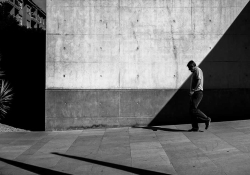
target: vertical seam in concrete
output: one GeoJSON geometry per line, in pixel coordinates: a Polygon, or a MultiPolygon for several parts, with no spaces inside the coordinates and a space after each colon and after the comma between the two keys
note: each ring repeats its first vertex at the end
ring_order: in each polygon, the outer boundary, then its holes
{"type": "MultiPolygon", "coordinates": [[[[176,173],[177,173],[177,172],[174,166],[169,157],[167,153],[163,147],[162,144],[159,139],[158,135],[154,133],[156,137],[158,142],[161,146],[161,149],[164,151],[166,156],[168,157],[170,164],[173,168],[176,173]]],[[[161,155],[160,157],[162,158],[161,155]]]]}
{"type": "MultiPolygon", "coordinates": [[[[194,33],[194,30],[192,30],[193,28],[193,22],[192,18],[193,20],[192,7],[192,0],[190,0],[190,4],[191,12],[191,29],[194,33]]],[[[194,28],[195,30],[195,27],[194,28]]]]}
{"type": "MultiPolygon", "coordinates": [[[[118,0],[118,4],[119,18],[119,31],[118,35],[119,39],[119,59],[118,57],[119,61],[119,70],[118,85],[120,90],[121,86],[121,82],[120,84],[121,78],[120,75],[121,77],[120,71],[121,71],[120,67],[121,69],[120,64],[120,56],[121,58],[120,49],[120,44],[121,40],[120,35],[121,37],[120,24],[120,0],[118,0]]],[[[119,117],[120,115],[120,100],[119,102],[119,117]]]]}
{"type": "Polygon", "coordinates": [[[98,114],[97,112],[98,118],[100,118],[100,104],[99,95],[99,91],[97,91],[97,108],[98,112],[97,110],[98,114]]]}
{"type": "Polygon", "coordinates": [[[118,5],[119,17],[119,35],[120,33],[120,0],[118,0],[118,5]]]}
{"type": "Polygon", "coordinates": [[[195,30],[195,22],[193,25],[193,16],[192,12],[193,8],[193,1],[191,0],[190,4],[191,3],[190,5],[191,9],[191,28],[192,32],[191,30],[192,36],[192,47],[191,45],[192,51],[192,56],[193,58],[194,51],[194,47],[193,49],[194,44],[195,30]]]}
{"type": "MultiPolygon", "coordinates": [[[[205,10],[204,3],[202,5],[203,14],[202,12],[202,18],[204,24],[204,15],[205,11],[203,10],[205,10]]],[[[202,35],[202,39],[204,39],[205,35],[204,29],[203,28],[202,35]]],[[[205,27],[206,27],[206,26],[205,25],[205,27]]]]}
{"type": "MultiPolygon", "coordinates": [[[[119,110],[118,114],[118,118],[122,117],[121,116],[121,91],[119,91],[119,102],[118,109],[119,107],[118,112],[119,110]]],[[[119,124],[120,126],[120,121],[118,119],[119,124]]]]}
{"type": "MultiPolygon", "coordinates": [[[[104,136],[106,132],[106,128],[105,131],[103,135],[102,134],[102,138],[101,141],[99,145],[96,153],[98,154],[98,153],[100,149],[100,147],[102,143],[104,136]]],[[[94,165],[92,165],[90,172],[94,171],[93,170],[94,165]]]]}
{"type": "Polygon", "coordinates": [[[131,129],[133,128],[129,127],[128,128],[129,142],[130,155],[131,161],[131,167],[133,167],[132,153],[131,146],[131,141],[130,137],[131,139],[130,130],[131,129]]]}

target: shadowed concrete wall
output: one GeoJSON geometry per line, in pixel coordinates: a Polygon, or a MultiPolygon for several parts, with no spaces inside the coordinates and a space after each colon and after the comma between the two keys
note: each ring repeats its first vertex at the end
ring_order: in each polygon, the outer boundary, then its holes
{"type": "MultiPolygon", "coordinates": [[[[189,86],[187,80],[190,75],[186,66],[187,62],[192,59],[203,68],[205,79],[205,88],[209,96],[230,91],[239,93],[240,89],[246,90],[250,88],[249,71],[249,33],[239,32],[237,28],[233,34],[228,34],[218,51],[214,50],[228,29],[246,6],[250,0],[123,0],[98,1],[88,0],[47,0],[47,29],[46,74],[46,130],[102,126],[122,126],[147,125],[152,122],[159,113],[170,101],[175,96],[176,92],[183,92],[169,109],[157,124],[181,123],[190,121],[187,114],[188,102],[187,90],[189,86]],[[215,56],[206,57],[213,52],[215,56]]],[[[218,114],[223,118],[232,112],[218,111],[210,108],[210,114],[218,114]]],[[[245,14],[246,24],[238,27],[245,31],[249,29],[249,17],[245,14]]],[[[214,103],[213,98],[209,98],[205,104],[214,103]]],[[[224,98],[232,97],[229,92],[224,98]]],[[[234,92],[232,96],[238,96],[234,92]]],[[[227,105],[223,107],[231,107],[227,105]]]]}

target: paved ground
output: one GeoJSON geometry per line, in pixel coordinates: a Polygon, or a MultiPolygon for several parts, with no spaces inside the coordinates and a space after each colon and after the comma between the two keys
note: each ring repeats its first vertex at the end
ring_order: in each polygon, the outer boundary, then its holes
{"type": "MultiPolygon", "coordinates": [[[[190,129],[190,125],[177,125],[156,127],[158,131],[153,131],[154,128],[132,128],[128,127],[124,128],[95,129],[72,131],[50,132],[14,132],[0,133],[0,174],[14,174],[18,175],[41,174],[94,174],[92,175],[105,174],[109,175],[116,174],[162,174],[197,175],[201,174],[212,175],[250,175],[250,120],[236,121],[212,123],[208,131],[200,132],[188,132],[185,130],[190,129]]],[[[204,124],[201,124],[201,128],[204,128],[204,124]]]]}
{"type": "Polygon", "coordinates": [[[4,124],[0,123],[0,132],[30,132],[28,130],[24,130],[24,129],[17,128],[4,124]]]}

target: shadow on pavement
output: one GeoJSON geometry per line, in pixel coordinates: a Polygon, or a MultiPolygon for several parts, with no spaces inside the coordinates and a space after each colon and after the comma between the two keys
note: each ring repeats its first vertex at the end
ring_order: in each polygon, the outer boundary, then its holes
{"type": "Polygon", "coordinates": [[[97,160],[95,160],[87,158],[80,157],[69,155],[62,154],[54,152],[51,153],[57,155],[74,159],[78,160],[92,163],[96,164],[113,168],[129,172],[136,174],[147,175],[167,175],[169,174],[158,172],[153,171],[149,170],[146,170],[138,168],[131,167],[117,164],[105,162],[97,160]]]}
{"type": "Polygon", "coordinates": [[[41,175],[71,175],[67,173],[60,172],[53,170],[48,169],[41,167],[36,166],[23,163],[15,161],[2,158],[0,158],[0,161],[4,162],[11,165],[15,166],[28,171],[41,175]]]}
{"type": "Polygon", "coordinates": [[[147,129],[155,131],[159,130],[171,132],[190,132],[187,130],[176,129],[170,128],[165,128],[150,126],[146,127],[131,127],[134,128],[138,128],[147,129]]]}

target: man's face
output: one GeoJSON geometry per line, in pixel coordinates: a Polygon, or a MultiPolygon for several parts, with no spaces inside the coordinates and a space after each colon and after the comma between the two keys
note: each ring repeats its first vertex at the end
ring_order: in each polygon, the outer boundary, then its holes
{"type": "Polygon", "coordinates": [[[189,67],[188,65],[188,69],[192,72],[194,72],[194,66],[190,65],[189,67]]]}

